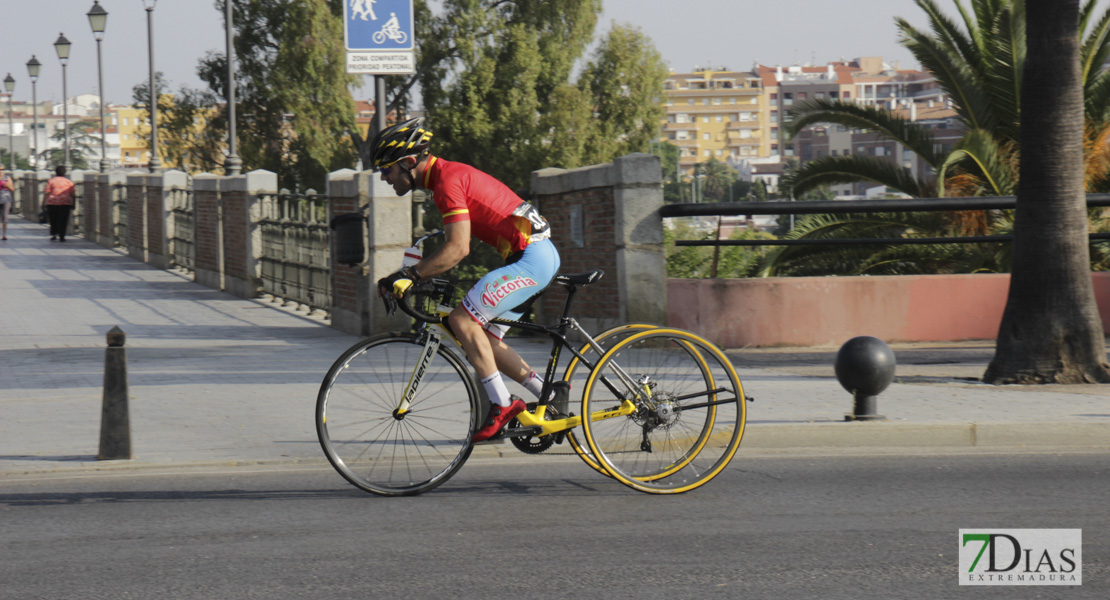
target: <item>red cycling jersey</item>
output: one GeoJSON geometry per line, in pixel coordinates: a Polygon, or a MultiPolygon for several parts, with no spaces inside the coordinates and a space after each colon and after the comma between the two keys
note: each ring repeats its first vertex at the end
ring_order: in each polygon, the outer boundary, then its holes
{"type": "Polygon", "coordinates": [[[433,200],[443,216],[444,224],[466,221],[470,221],[472,235],[493,247],[505,258],[525,248],[533,241],[548,237],[547,225],[533,208],[497,179],[471,166],[431,156],[425,172],[423,187],[433,193],[433,200]]]}

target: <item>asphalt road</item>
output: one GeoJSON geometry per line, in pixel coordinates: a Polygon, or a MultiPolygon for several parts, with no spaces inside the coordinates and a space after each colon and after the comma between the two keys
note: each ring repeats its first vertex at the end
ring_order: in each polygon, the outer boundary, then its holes
{"type": "Polygon", "coordinates": [[[1107,454],[739,457],[717,480],[694,492],[674,497],[648,496],[597,475],[573,458],[474,460],[446,485],[421,497],[393,499],[370,496],[348,485],[328,468],[192,470],[62,474],[0,478],[0,596],[6,600],[88,598],[515,598],[783,598],[787,599],[1106,598],[1110,595],[1110,523],[1107,454]],[[958,528],[1083,528],[1083,587],[961,588],[957,586],[958,528]]]}

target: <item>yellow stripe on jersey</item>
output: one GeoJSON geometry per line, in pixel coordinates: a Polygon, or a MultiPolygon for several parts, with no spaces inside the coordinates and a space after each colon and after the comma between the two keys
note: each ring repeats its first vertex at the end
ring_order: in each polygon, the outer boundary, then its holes
{"type": "Polygon", "coordinates": [[[457,209],[459,210],[450,211],[443,214],[443,217],[446,218],[463,214],[468,214],[470,210],[466,209],[457,209]]]}

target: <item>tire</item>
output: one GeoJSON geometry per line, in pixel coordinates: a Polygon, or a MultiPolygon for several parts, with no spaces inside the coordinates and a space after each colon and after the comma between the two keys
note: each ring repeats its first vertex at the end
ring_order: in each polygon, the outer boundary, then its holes
{"type": "Polygon", "coordinates": [[[472,451],[471,432],[477,429],[481,412],[480,395],[468,369],[458,356],[444,345],[440,346],[425,369],[407,413],[397,419],[394,414],[425,348],[412,334],[384,334],[363,341],[351,347],[331,367],[320,388],[316,409],[316,424],[319,440],[326,456],[335,469],[352,484],[368,492],[391,496],[414,495],[433,489],[448,479],[461,467],[472,451]]]}
{"type": "MultiPolygon", "coordinates": [[[[648,329],[658,329],[658,325],[646,323],[629,323],[606,330],[594,337],[594,341],[605,351],[634,333],[648,329]]],[[[567,435],[567,441],[578,456],[589,466],[603,475],[612,476],[593,457],[584,439],[579,439],[574,430],[570,430],[567,435]]],[[[564,380],[571,384],[572,390],[576,388],[580,390],[584,389],[585,381],[589,374],[588,369],[583,376],[578,367],[585,366],[577,356],[573,356],[564,373],[564,380]],[[574,380],[577,372],[579,381],[574,380]]],[[[595,363],[600,356],[588,343],[579,348],[579,353],[595,363]]]]}
{"type": "Polygon", "coordinates": [[[732,459],[740,445],[746,422],[745,395],[740,381],[727,357],[711,343],[693,333],[675,329],[655,328],[634,333],[612,347],[602,356],[586,381],[582,402],[583,415],[592,415],[583,421],[583,433],[591,455],[613,478],[639,491],[662,494],[682,493],[700,487],[718,475],[732,459]],[[619,416],[602,415],[622,406],[634,406],[634,412],[619,416]],[[633,381],[629,386],[621,376],[623,372],[633,381]]]}
{"type": "Polygon", "coordinates": [[[372,34],[372,39],[373,43],[378,44],[382,44],[385,40],[385,33],[379,31],[372,34]]]}

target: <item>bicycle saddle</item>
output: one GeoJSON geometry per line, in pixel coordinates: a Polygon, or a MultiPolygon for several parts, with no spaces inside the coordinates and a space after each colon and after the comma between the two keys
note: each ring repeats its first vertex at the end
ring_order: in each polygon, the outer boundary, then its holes
{"type": "Polygon", "coordinates": [[[588,272],[568,275],[560,275],[556,276],[555,281],[560,284],[566,286],[585,286],[600,280],[605,271],[599,269],[588,272]]]}

